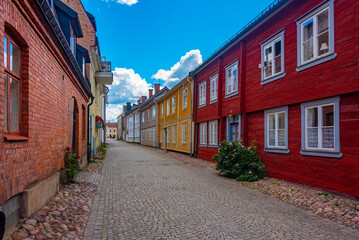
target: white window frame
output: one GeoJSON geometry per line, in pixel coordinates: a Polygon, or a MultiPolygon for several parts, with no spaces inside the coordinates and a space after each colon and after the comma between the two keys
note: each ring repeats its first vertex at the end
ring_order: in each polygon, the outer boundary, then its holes
{"type": "Polygon", "coordinates": [[[142,123],[146,122],[145,121],[145,114],[146,113],[142,112],[142,123]]]}
{"type": "Polygon", "coordinates": [[[335,47],[334,24],[334,0],[326,1],[313,9],[297,20],[297,71],[301,71],[308,68],[312,67],[330,60],[334,59],[337,55],[335,52],[335,47]],[[320,57],[315,49],[318,49],[317,33],[316,16],[321,13],[328,9],[328,19],[329,41],[329,52],[322,55],[320,57]],[[304,53],[302,45],[303,41],[303,24],[313,18],[313,48],[314,58],[304,62],[303,57],[303,53],[304,53]]]}
{"type": "Polygon", "coordinates": [[[171,127],[167,127],[167,144],[170,144],[171,140],[170,142],[171,138],[171,127]]]}
{"type": "Polygon", "coordinates": [[[161,119],[163,119],[164,113],[164,106],[162,105],[164,105],[162,102],[161,107],[161,119]]]}
{"type": "Polygon", "coordinates": [[[198,91],[199,97],[199,107],[202,107],[206,105],[206,81],[205,81],[200,84],[199,85],[199,93],[198,91]]]}
{"type": "Polygon", "coordinates": [[[172,115],[176,113],[175,112],[176,100],[175,102],[176,97],[174,96],[172,96],[172,103],[171,101],[172,105],[171,108],[172,112],[171,110],[172,115]]]}
{"type": "Polygon", "coordinates": [[[187,134],[187,123],[183,123],[182,126],[182,144],[186,144],[187,134]]]}
{"type": "Polygon", "coordinates": [[[227,98],[235,95],[238,94],[239,90],[239,73],[238,64],[238,60],[236,60],[225,68],[225,97],[227,98]],[[228,76],[228,70],[232,70],[234,66],[235,67],[237,68],[237,79],[234,79],[233,87],[234,86],[236,86],[236,89],[234,89],[230,92],[228,92],[229,77],[228,76]]]}
{"type": "Polygon", "coordinates": [[[83,55],[82,59],[83,63],[82,62],[82,67],[83,69],[82,68],[83,73],[83,77],[86,78],[86,65],[85,58],[83,55]]]}
{"type": "Polygon", "coordinates": [[[288,145],[288,106],[277,108],[266,110],[264,112],[264,117],[265,121],[264,126],[265,133],[264,134],[265,138],[264,139],[265,146],[264,151],[268,152],[281,153],[288,154],[290,151],[288,145]],[[284,113],[285,115],[284,121],[285,125],[285,146],[278,146],[278,114],[280,113],[284,113]],[[276,146],[270,146],[269,143],[269,116],[273,114],[275,114],[275,125],[276,123],[275,130],[275,136],[276,146]]]}
{"type": "Polygon", "coordinates": [[[167,102],[167,109],[166,116],[169,116],[170,114],[170,99],[168,99],[167,102]]]}
{"type": "Polygon", "coordinates": [[[200,123],[200,146],[204,146],[207,147],[207,122],[203,122],[205,123],[200,123]]]}
{"type": "Polygon", "coordinates": [[[188,103],[187,105],[188,97],[188,88],[186,87],[184,87],[182,91],[182,97],[183,101],[182,106],[182,110],[188,109],[187,108],[188,103]]]}
{"type": "Polygon", "coordinates": [[[212,147],[218,147],[218,120],[214,120],[209,122],[208,132],[209,138],[209,146],[212,147]]]}
{"type": "Polygon", "coordinates": [[[156,114],[156,106],[153,106],[152,111],[152,120],[155,120],[156,114]]]}
{"type": "Polygon", "coordinates": [[[279,79],[284,77],[286,75],[285,70],[285,43],[284,38],[285,30],[283,29],[278,32],[266,40],[262,43],[261,44],[261,63],[260,65],[262,77],[261,80],[261,85],[267,84],[268,83],[279,79]],[[270,47],[272,47],[272,75],[267,77],[265,77],[265,50],[270,47]],[[281,71],[277,73],[273,72],[275,71],[275,63],[274,56],[275,44],[279,41],[281,41],[281,71]]]}
{"type": "Polygon", "coordinates": [[[146,112],[146,122],[148,123],[150,119],[149,108],[146,112]]]}
{"type": "Polygon", "coordinates": [[[164,142],[163,141],[163,128],[161,128],[160,131],[160,143],[164,142]]]}
{"type": "Polygon", "coordinates": [[[172,128],[172,143],[175,144],[176,143],[177,133],[177,127],[175,124],[172,128]]]}
{"type": "Polygon", "coordinates": [[[217,102],[218,96],[218,75],[217,73],[211,77],[210,80],[210,103],[212,103],[217,102]],[[213,90],[214,88],[214,92],[213,90]]]}
{"type": "Polygon", "coordinates": [[[340,98],[338,97],[331,98],[314,101],[303,103],[301,105],[302,130],[302,148],[300,153],[303,155],[319,156],[323,157],[338,158],[342,157],[340,142],[340,98]],[[333,119],[334,117],[334,148],[321,148],[322,134],[322,113],[321,109],[325,106],[330,106],[328,105],[333,105],[334,114],[333,119]],[[307,110],[314,107],[318,107],[318,148],[308,147],[307,134],[307,110]]]}

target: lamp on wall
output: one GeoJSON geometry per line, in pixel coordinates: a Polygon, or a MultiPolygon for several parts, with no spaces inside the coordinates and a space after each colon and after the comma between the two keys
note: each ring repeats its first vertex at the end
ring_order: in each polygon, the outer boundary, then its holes
{"type": "Polygon", "coordinates": [[[228,118],[230,123],[234,123],[234,119],[233,115],[229,115],[228,118]]]}
{"type": "Polygon", "coordinates": [[[320,50],[321,51],[325,51],[329,49],[329,47],[327,43],[325,42],[323,43],[322,44],[320,50]]]}

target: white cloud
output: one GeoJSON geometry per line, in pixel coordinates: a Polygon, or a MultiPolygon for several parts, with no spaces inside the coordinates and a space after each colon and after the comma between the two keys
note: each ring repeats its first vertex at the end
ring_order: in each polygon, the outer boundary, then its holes
{"type": "Polygon", "coordinates": [[[202,56],[199,49],[196,50],[192,50],[186,53],[185,56],[182,56],[179,62],[178,62],[169,70],[160,69],[157,73],[152,76],[152,79],[162,80],[165,82],[164,85],[169,87],[173,87],[176,83],[183,79],[186,75],[202,62],[202,56]]]}
{"type": "Polygon", "coordinates": [[[138,3],[138,0],[105,0],[106,2],[115,1],[117,3],[130,6],[135,4],[138,3]]]}
{"type": "Polygon", "coordinates": [[[117,116],[122,112],[122,105],[124,105],[128,102],[134,103],[142,96],[148,96],[148,89],[150,88],[150,84],[148,84],[144,78],[143,78],[132,69],[120,68],[116,67],[113,73],[113,82],[111,86],[109,86],[110,91],[109,92],[109,105],[107,109],[107,114],[106,118],[111,121],[115,121],[117,116]]]}

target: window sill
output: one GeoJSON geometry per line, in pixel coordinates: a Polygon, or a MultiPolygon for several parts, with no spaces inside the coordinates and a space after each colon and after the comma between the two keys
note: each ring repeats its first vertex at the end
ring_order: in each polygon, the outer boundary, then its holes
{"type": "Polygon", "coordinates": [[[337,54],[336,53],[332,53],[324,57],[319,58],[310,62],[303,64],[297,67],[296,70],[298,72],[315,66],[320,64],[331,60],[335,58],[336,58],[337,54]]]}
{"type": "Polygon", "coordinates": [[[210,101],[210,104],[217,103],[217,99],[210,101]]]}
{"type": "Polygon", "coordinates": [[[202,104],[204,105],[199,105],[198,109],[199,108],[202,108],[206,106],[206,104],[202,104]]]}
{"type": "Polygon", "coordinates": [[[284,72],[279,74],[266,79],[262,80],[261,85],[264,85],[277,80],[286,76],[286,73],[284,72]]]}
{"type": "Polygon", "coordinates": [[[200,147],[206,147],[207,148],[208,147],[207,144],[200,144],[200,147]]]}
{"type": "Polygon", "coordinates": [[[208,145],[209,148],[218,148],[218,145],[208,145]]]}
{"type": "Polygon", "coordinates": [[[301,150],[300,153],[301,155],[310,156],[315,156],[331,158],[338,158],[338,159],[342,157],[342,153],[334,152],[325,152],[313,151],[301,150]]]}
{"type": "Polygon", "coordinates": [[[278,153],[289,154],[290,152],[290,150],[288,149],[280,149],[268,148],[264,148],[264,151],[267,152],[274,153],[278,153]]]}
{"type": "Polygon", "coordinates": [[[4,134],[4,138],[8,141],[27,141],[31,139],[29,137],[19,136],[21,135],[8,134],[4,134]]]}
{"type": "Polygon", "coordinates": [[[240,92],[238,90],[236,91],[225,95],[225,98],[229,98],[238,94],[240,92]]]}

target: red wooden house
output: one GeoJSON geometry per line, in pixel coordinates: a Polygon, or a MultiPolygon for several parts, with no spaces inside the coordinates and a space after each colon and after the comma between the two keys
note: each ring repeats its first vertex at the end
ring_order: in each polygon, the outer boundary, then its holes
{"type": "Polygon", "coordinates": [[[255,139],[269,175],[271,176],[354,195],[359,197],[359,85],[358,70],[359,48],[359,0],[305,0],[301,1],[279,0],[274,3],[229,40],[191,73],[196,83],[195,97],[196,147],[197,156],[210,161],[221,140],[233,140],[242,139],[246,145],[255,139]]]}

